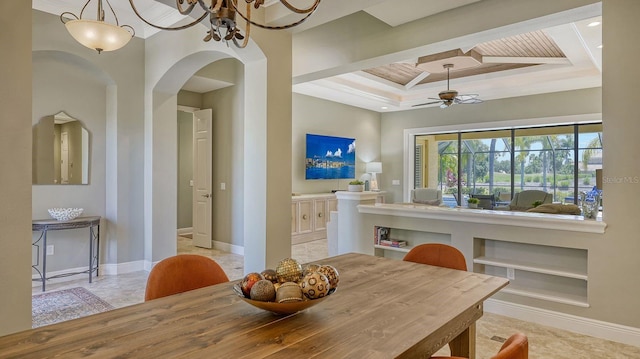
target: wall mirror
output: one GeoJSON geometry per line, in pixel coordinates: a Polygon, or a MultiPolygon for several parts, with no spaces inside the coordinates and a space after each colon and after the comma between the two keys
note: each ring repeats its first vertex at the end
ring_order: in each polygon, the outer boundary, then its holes
{"type": "Polygon", "coordinates": [[[43,117],[33,128],[33,169],[32,174],[33,184],[49,185],[54,184],[68,185],[89,184],[89,152],[90,144],[89,132],[78,119],[73,118],[64,112],[60,112],[54,115],[43,117]]]}

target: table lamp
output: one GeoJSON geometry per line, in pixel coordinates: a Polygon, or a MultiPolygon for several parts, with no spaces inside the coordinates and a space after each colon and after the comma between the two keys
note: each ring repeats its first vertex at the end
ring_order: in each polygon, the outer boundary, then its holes
{"type": "Polygon", "coordinates": [[[370,173],[371,173],[371,177],[370,188],[371,191],[380,191],[380,190],[377,183],[376,174],[378,173],[382,173],[382,163],[380,162],[370,162],[365,164],[365,172],[370,173]]]}

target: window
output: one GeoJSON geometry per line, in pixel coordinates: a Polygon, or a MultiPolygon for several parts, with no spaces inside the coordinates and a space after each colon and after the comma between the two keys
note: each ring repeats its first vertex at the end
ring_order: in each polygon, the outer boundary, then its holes
{"type": "Polygon", "coordinates": [[[509,203],[513,193],[534,189],[552,193],[554,201],[566,203],[578,203],[578,192],[591,190],[596,184],[596,170],[602,169],[602,123],[485,131],[439,134],[416,136],[415,167],[415,188],[436,186],[442,190],[444,202],[451,206],[464,205],[469,195],[494,195],[497,204],[509,203]],[[435,168],[433,161],[437,162],[437,178],[428,178],[426,170],[435,168]],[[435,155],[429,156],[429,150],[435,155]]]}

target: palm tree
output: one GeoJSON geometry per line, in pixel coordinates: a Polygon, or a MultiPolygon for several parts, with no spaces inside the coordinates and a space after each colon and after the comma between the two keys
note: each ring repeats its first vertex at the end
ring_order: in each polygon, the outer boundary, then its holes
{"type": "Polygon", "coordinates": [[[522,136],[515,138],[515,143],[514,150],[519,151],[516,159],[520,164],[520,182],[521,190],[524,189],[524,180],[525,162],[532,144],[543,141],[541,136],[522,136]]]}
{"type": "Polygon", "coordinates": [[[598,133],[596,137],[595,137],[587,144],[587,148],[584,149],[582,155],[582,167],[583,171],[586,171],[588,167],[588,163],[592,156],[597,152],[602,150],[602,137],[601,139],[602,134],[598,133]]]}

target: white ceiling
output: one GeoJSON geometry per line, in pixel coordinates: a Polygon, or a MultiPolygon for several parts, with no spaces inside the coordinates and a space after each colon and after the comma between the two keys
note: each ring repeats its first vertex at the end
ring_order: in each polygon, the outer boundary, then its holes
{"type": "MultiPolygon", "coordinates": [[[[461,94],[474,93],[486,100],[601,86],[601,39],[601,26],[592,27],[586,26],[596,18],[544,29],[568,57],[570,64],[547,64],[506,71],[453,79],[450,86],[461,94]]],[[[413,109],[413,105],[426,102],[428,98],[437,97],[438,92],[446,88],[446,80],[407,88],[360,71],[350,73],[293,85],[294,92],[342,103],[379,112],[395,111],[413,109]]],[[[318,9],[306,22],[290,30],[295,33],[362,10],[391,26],[395,26],[481,0],[322,0],[318,9]]],[[[142,15],[152,22],[164,26],[170,26],[186,19],[175,10],[175,0],[132,0],[142,15]]],[[[134,14],[128,0],[109,0],[115,11],[121,24],[132,25],[138,37],[146,38],[159,31],[145,24],[134,14]]],[[[58,15],[66,10],[78,15],[86,0],[33,0],[33,8],[58,15]]],[[[194,76],[184,87],[190,91],[203,93],[231,85],[201,76],[194,76]]],[[[267,18],[274,24],[290,20],[290,13],[282,10],[275,0],[267,0],[267,18]]],[[[92,0],[85,11],[85,18],[95,18],[96,1],[92,0]]],[[[297,0],[294,4],[309,5],[313,0],[297,0]]],[[[107,21],[111,15],[105,1],[107,21]]],[[[404,62],[415,63],[416,59],[408,59],[404,62]]]]}

